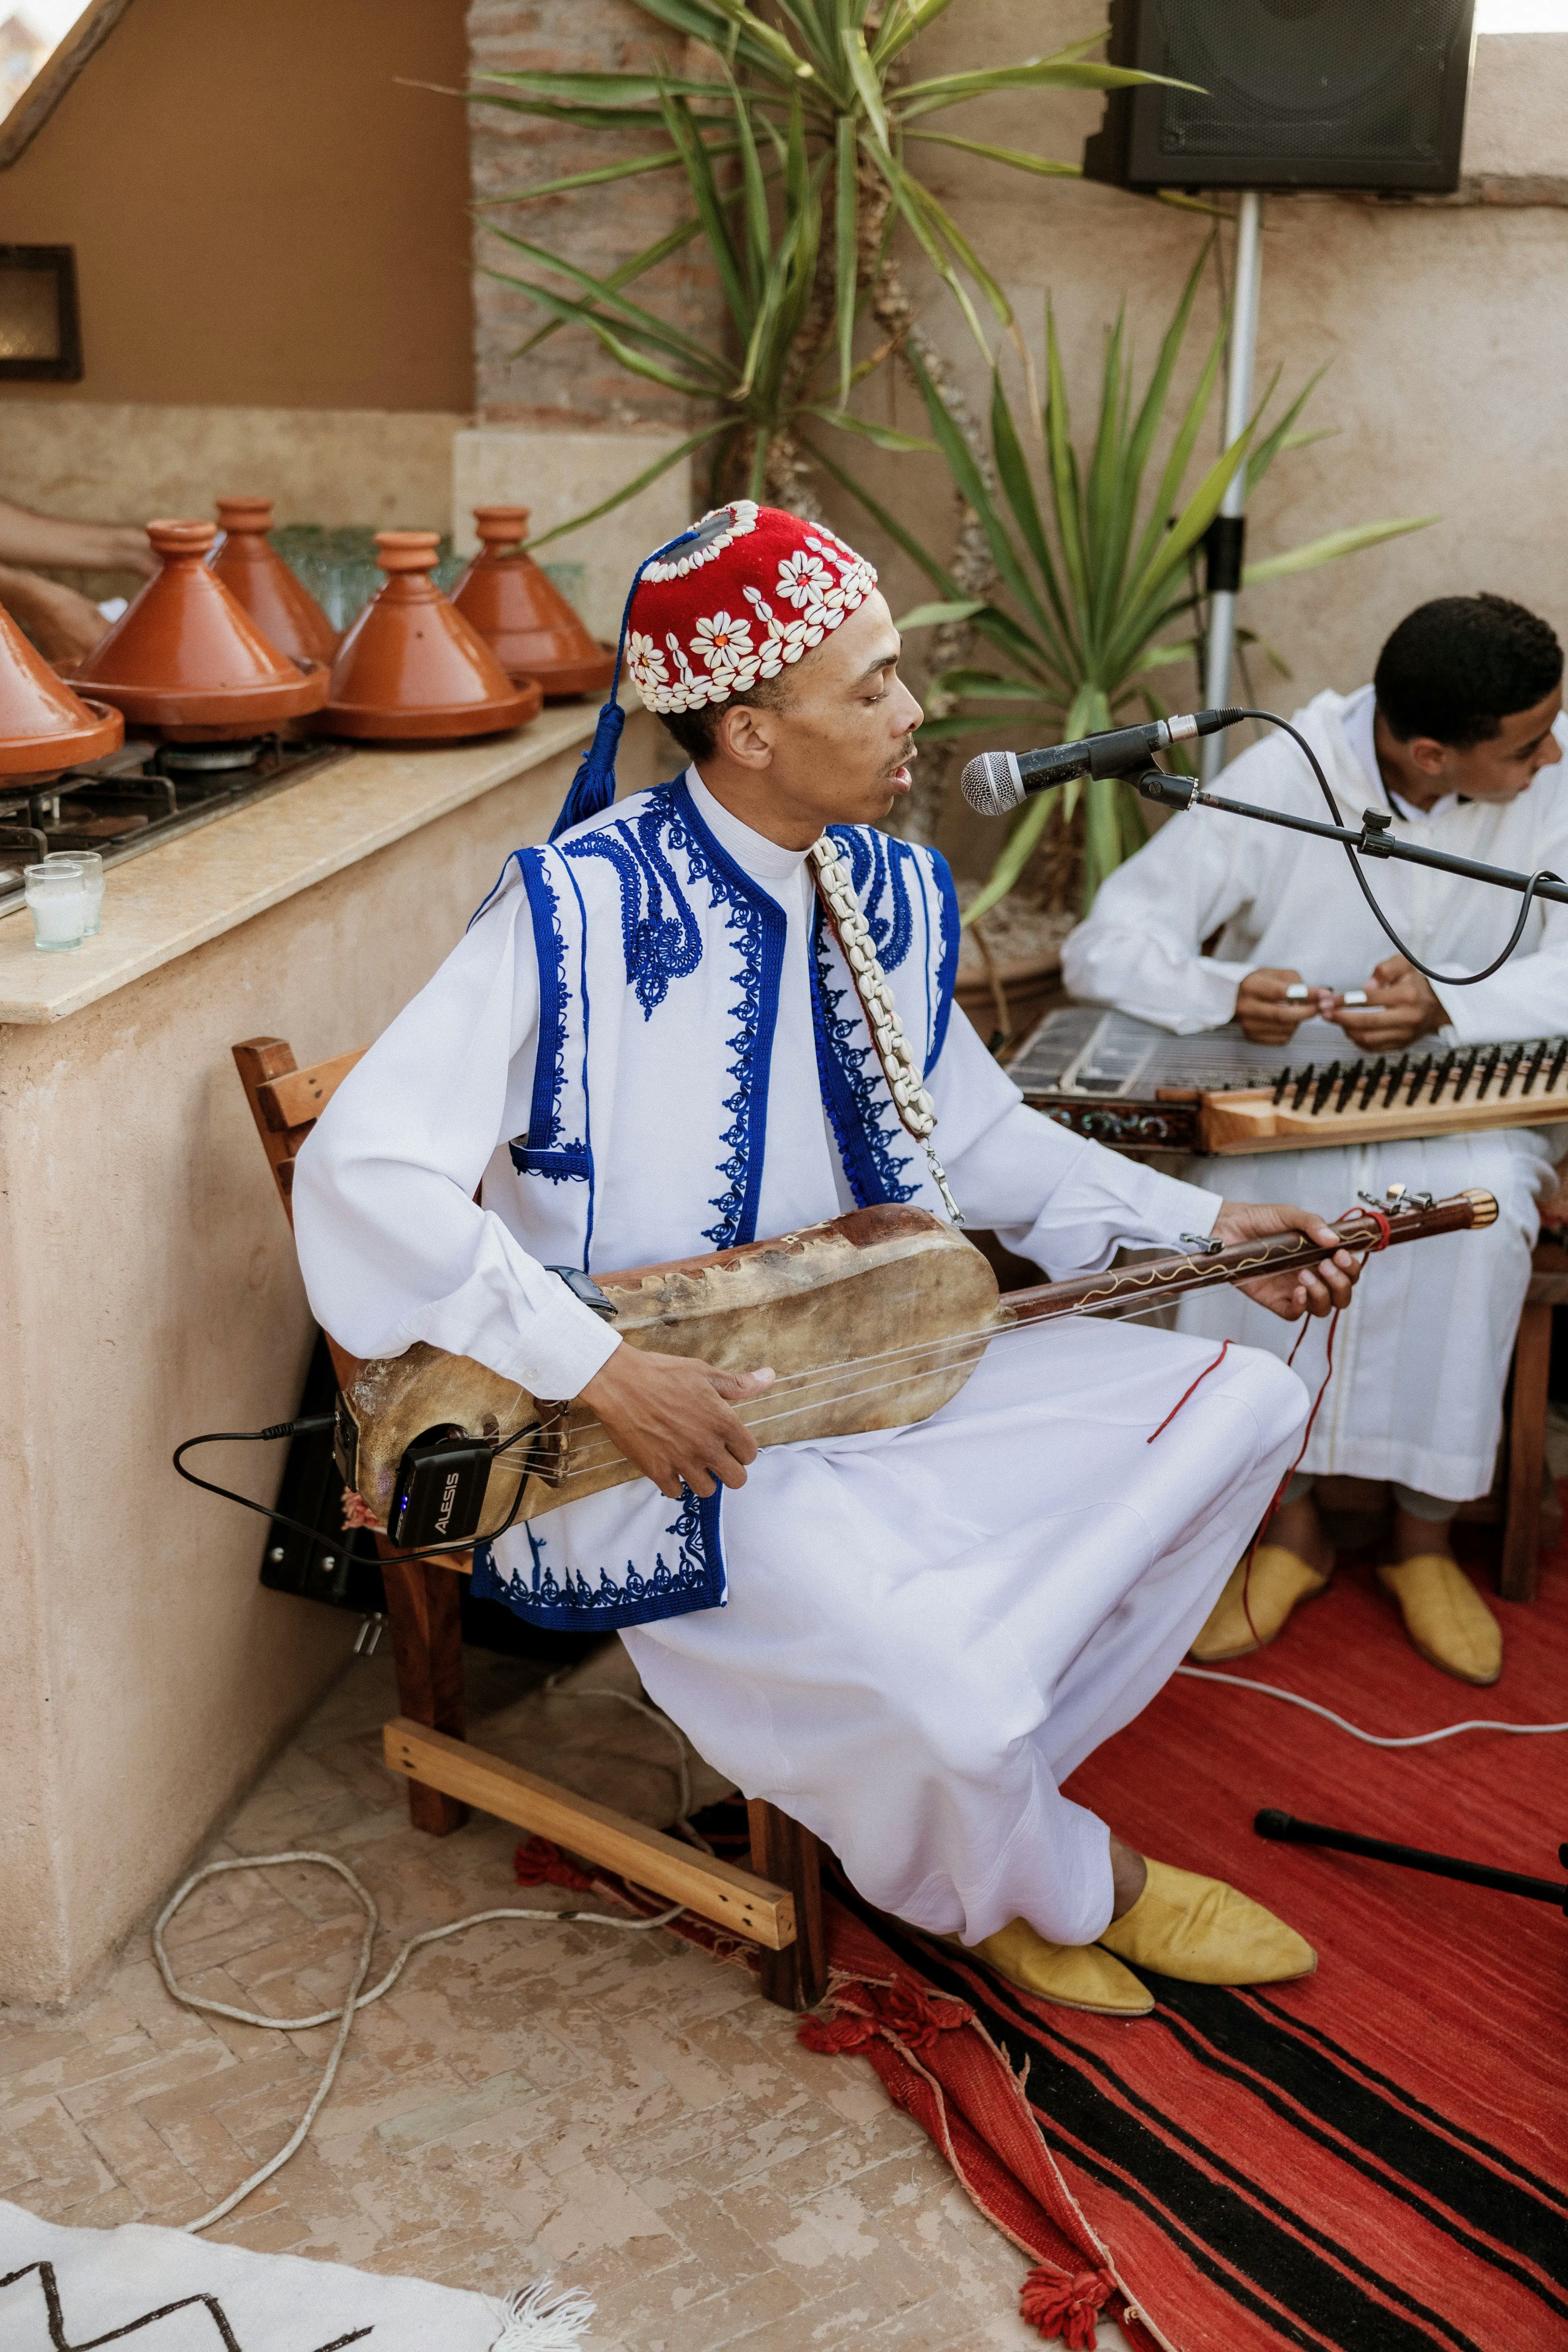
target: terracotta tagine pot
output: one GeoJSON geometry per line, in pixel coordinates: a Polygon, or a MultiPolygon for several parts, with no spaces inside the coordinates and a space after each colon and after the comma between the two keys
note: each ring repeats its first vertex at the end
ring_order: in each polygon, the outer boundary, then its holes
{"type": "Polygon", "coordinates": [[[482,547],[452,590],[452,602],[486,640],[510,677],[538,679],[548,700],[602,694],[611,686],[616,655],[597,643],[568,601],[519,542],[526,538],[530,509],[520,506],[486,506],[472,510],[482,547]]]}
{"type": "Polygon", "coordinates": [[[255,737],[320,708],[326,698],[329,671],[323,663],[289,660],[271,643],[205,561],[217,533],[212,522],[172,520],[150,522],[146,534],[163,566],[68,682],[117,706],[131,724],[179,742],[255,737]]]}
{"type": "Polygon", "coordinates": [[[209,560],[209,569],[238,600],[272,646],[294,661],[308,660],[331,665],[341,637],[325,613],[268,541],[274,501],[258,497],[219,498],[216,503],[222,534],[209,560]]]}
{"type": "Polygon", "coordinates": [[[435,531],[395,530],[376,533],[377,562],[388,578],[346,634],[334,662],[324,722],[332,733],[363,739],[417,741],[490,734],[511,729],[537,717],[544,698],[538,684],[514,685],[490,647],[429,578],[437,562],[439,539],[435,531]]]}
{"type": "Polygon", "coordinates": [[[102,702],[85,702],[55,673],[5,610],[0,607],[0,774],[9,779],[49,782],[65,769],[100,759],[118,749],[123,739],[124,724],[121,711],[102,702]]]}

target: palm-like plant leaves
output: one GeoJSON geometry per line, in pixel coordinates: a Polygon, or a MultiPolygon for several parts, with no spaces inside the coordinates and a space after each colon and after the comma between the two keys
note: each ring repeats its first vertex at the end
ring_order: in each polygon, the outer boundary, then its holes
{"type": "MultiPolygon", "coordinates": [[[[1189,563],[1239,468],[1255,487],[1281,452],[1308,439],[1293,427],[1320,375],[1314,375],[1266,433],[1257,415],[1188,488],[1197,443],[1211,408],[1223,350],[1223,331],[1209,349],[1193,391],[1172,417],[1169,399],[1206,253],[1194,264],[1141,393],[1120,320],[1108,335],[1093,436],[1079,456],[1055,320],[1047,319],[1046,383],[1037,464],[1029,460],[999,373],[994,376],[990,441],[998,490],[991,491],[927,373],[916,369],[935,438],[985,532],[1006,603],[987,604],[958,597],[951,579],[902,529],[894,532],[943,596],[901,617],[906,631],[963,618],[1012,662],[1009,672],[954,668],[934,681],[958,707],[926,726],[939,739],[983,732],[1029,709],[1066,740],[1111,726],[1131,702],[1161,715],[1146,674],[1194,653],[1197,601],[1189,563]],[[1163,631],[1183,617],[1190,625],[1180,640],[1161,642],[1163,631]],[[1163,432],[1169,446],[1155,472],[1155,447],[1163,432]]],[[[1145,837],[1141,807],[1128,787],[1109,778],[1034,795],[1018,814],[986,886],[964,915],[973,923],[1016,883],[1053,809],[1081,814],[1085,909],[1107,874],[1145,837]]],[[[1436,520],[1430,516],[1372,522],[1332,532],[1246,567],[1248,584],[1313,568],[1436,520]]],[[[886,528],[891,519],[858,493],[886,528]]]]}
{"type": "MultiPolygon", "coordinates": [[[[655,24],[705,45],[718,68],[710,80],[661,72],[489,72],[477,79],[470,98],[579,131],[664,134],[665,145],[483,202],[482,210],[672,170],[685,174],[699,230],[710,247],[744,359],[739,375],[710,385],[707,396],[729,402],[759,445],[795,429],[800,410],[816,412],[820,394],[790,361],[784,328],[802,317],[817,268],[821,220],[796,221],[797,198],[820,204],[826,171],[833,174],[831,211],[835,297],[830,356],[837,362],[837,421],[847,412],[858,301],[858,166],[868,163],[887,188],[889,222],[900,218],[956,299],[978,342],[989,348],[971,285],[1001,324],[1013,323],[1006,294],[945,208],[904,160],[904,131],[910,122],[994,91],[1047,87],[1110,89],[1155,78],[1087,61],[1100,35],[1017,65],[895,87],[889,72],[910,42],[941,16],[951,0],[894,0],[868,37],[869,0],[778,0],[779,25],[767,22],[742,0],[636,0],[655,24]],[[768,203],[773,176],[761,171],[758,147],[770,142],[787,184],[785,218],[795,238],[788,252],[775,246],[768,203]],[[721,187],[713,166],[739,160],[740,187],[721,187]]],[[[530,258],[563,270],[584,289],[574,299],[524,278],[509,280],[552,314],[524,352],[564,324],[583,324],[633,373],[680,390],[676,354],[659,339],[647,311],[634,320],[614,297],[673,248],[666,240],[596,282],[531,247],[530,258]]],[[[925,130],[913,136],[956,146],[1010,169],[1058,175],[1077,165],[925,130]]]]}

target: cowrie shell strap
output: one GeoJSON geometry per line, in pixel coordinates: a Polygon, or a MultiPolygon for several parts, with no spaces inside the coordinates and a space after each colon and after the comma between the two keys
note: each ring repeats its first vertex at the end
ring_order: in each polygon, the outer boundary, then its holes
{"type": "Polygon", "coordinates": [[[956,1225],[964,1223],[931,1141],[936,1124],[935,1108],[902,1025],[889,985],[875,954],[869,930],[854,891],[848,865],[826,833],[809,848],[816,889],[848,968],[877,1057],[900,1123],[921,1148],[947,1213],[956,1225]]]}

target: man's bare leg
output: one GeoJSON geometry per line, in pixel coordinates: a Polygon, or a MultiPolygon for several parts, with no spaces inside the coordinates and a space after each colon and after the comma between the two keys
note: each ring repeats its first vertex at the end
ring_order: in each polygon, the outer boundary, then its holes
{"type": "Polygon", "coordinates": [[[1335,1554],[1322,1529],[1314,1494],[1310,1491],[1297,1500],[1282,1505],[1266,1528],[1264,1541],[1283,1547],[1323,1576],[1332,1571],[1335,1554]]]}
{"type": "Polygon", "coordinates": [[[1403,1562],[1423,1555],[1436,1554],[1452,1557],[1450,1535],[1453,1518],[1436,1519],[1416,1517],[1395,1503],[1394,1517],[1394,1552],[1396,1561],[1403,1562]]]}
{"type": "Polygon", "coordinates": [[[1147,1881],[1147,1864],[1112,1832],[1109,1835],[1114,1889],[1112,1920],[1122,1917],[1141,1897],[1147,1881]]]}

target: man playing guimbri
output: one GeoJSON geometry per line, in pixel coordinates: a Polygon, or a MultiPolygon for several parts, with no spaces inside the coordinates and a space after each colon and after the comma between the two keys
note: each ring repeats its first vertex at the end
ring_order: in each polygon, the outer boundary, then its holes
{"type": "MultiPolygon", "coordinates": [[[[1377,1259],[1335,1341],[1332,1374],[1299,1475],[1250,1567],[1240,1566],[1195,1649],[1202,1659],[1234,1658],[1277,1636],[1296,1603],[1327,1589],[1334,1554],[1319,1519],[1312,1481],[1331,1474],[1392,1484],[1394,1555],[1379,1571],[1420,1654],[1462,1680],[1488,1685],[1501,1669],[1498,1622],[1451,1556],[1448,1528],[1458,1505],[1490,1487],[1507,1370],[1562,1129],[1523,1128],[1198,1162],[1193,1181],[1235,1199],[1271,1197],[1277,1188],[1330,1215],[1394,1182],[1441,1195],[1476,1185],[1496,1194],[1500,1215],[1489,1232],[1377,1259]]],[[[1265,824],[1199,813],[1170,823],[1108,882],[1063,954],[1070,991],[1186,1035],[1231,1021],[1299,1064],[1383,1055],[1391,1068],[1413,1048],[1545,1037],[1568,1031],[1568,907],[1534,900],[1514,956],[1476,985],[1425,978],[1380,930],[1341,849],[1265,824]]],[[[1503,598],[1440,598],[1406,616],[1381,652],[1373,683],[1347,697],[1327,690],[1296,716],[1349,820],[1367,805],[1389,815],[1394,838],[1522,872],[1568,872],[1568,793],[1563,784],[1562,652],[1548,625],[1503,598]]],[[[1515,901],[1470,879],[1391,861],[1375,866],[1371,882],[1393,928],[1424,965],[1459,976],[1496,959],[1519,912],[1515,901]]],[[[1321,818],[1322,795],[1299,747],[1280,732],[1247,750],[1225,772],[1226,795],[1321,818]]],[[[1184,1301],[1178,1328],[1285,1352],[1279,1326],[1232,1292],[1184,1301]]],[[[1316,1388],[1324,1360],[1304,1349],[1297,1366],[1316,1388]]]]}
{"type": "MultiPolygon", "coordinates": [[[[1059,1789],[1077,1763],[1147,1704],[1192,1639],[1289,1462],[1305,1412],[1301,1384],[1268,1354],[1230,1350],[1154,1445],[1150,1437],[1215,1354],[1205,1342],[1114,1326],[1057,1323],[990,1348],[954,1402],[915,1427],[758,1450],[733,1407],[770,1383],[625,1345],[549,1268],[615,1269],[699,1255],[892,1200],[942,1211],[941,1192],[901,1122],[837,941],[821,922],[807,851],[831,826],[939,1117],[935,1141],[962,1208],[1057,1274],[1106,1265],[1120,1244],[1327,1229],[1303,1211],[1232,1207],[1082,1143],[1029,1111],[952,1003],[958,913],[943,861],[873,829],[905,790],[920,709],[898,677],[899,640],[869,566],[824,527],[739,500],[648,560],[628,604],[630,675],[693,762],[677,781],[613,806],[611,707],[550,846],[518,851],[459,947],[342,1085],[300,1157],[294,1196],[300,1261],[320,1321],[359,1357],[394,1355],[417,1339],[477,1359],[542,1397],[581,1398],[645,1476],[544,1515],[499,1538],[475,1580],[538,1625],[619,1631],[652,1697],[747,1795],[768,1797],[822,1837],[874,1904],[971,1944],[1048,1996],[1126,2015],[1152,2005],[1122,1958],[1221,1982],[1289,1978],[1314,1965],[1303,1939],[1236,1892],[1139,1857],[1059,1789]]],[[[1348,1298],[1355,1265],[1342,1252],[1313,1273],[1272,1277],[1267,1301],[1292,1316],[1348,1298]]]]}

